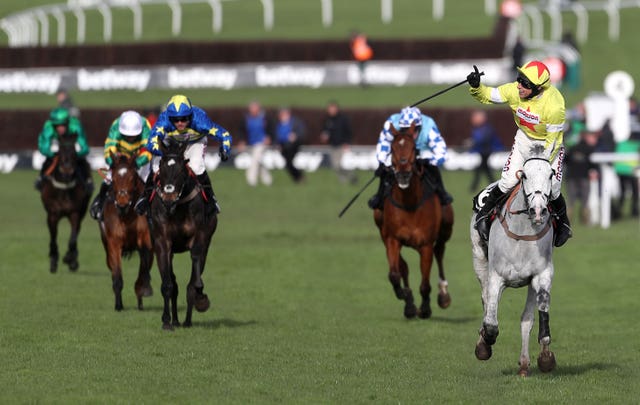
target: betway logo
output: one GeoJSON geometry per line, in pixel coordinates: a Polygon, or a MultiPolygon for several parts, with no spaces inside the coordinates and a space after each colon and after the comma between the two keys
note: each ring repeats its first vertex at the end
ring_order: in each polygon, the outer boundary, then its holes
{"type": "Polygon", "coordinates": [[[0,157],[0,172],[4,173],[8,173],[12,172],[18,162],[19,158],[17,154],[1,154],[0,157]]]}
{"type": "Polygon", "coordinates": [[[77,74],[78,88],[83,91],[96,90],[111,90],[130,89],[140,91],[147,89],[151,75],[150,70],[126,70],[106,69],[91,71],[84,69],[80,69],[77,74]]]}
{"type": "Polygon", "coordinates": [[[256,69],[255,75],[258,86],[263,87],[301,86],[316,88],[321,86],[326,75],[326,68],[296,67],[287,65],[273,68],[269,68],[260,64],[256,69]]]}
{"type": "MultiPolygon", "coordinates": [[[[364,79],[367,84],[389,84],[397,86],[405,85],[409,76],[409,69],[405,67],[387,66],[379,65],[371,65],[366,67],[364,74],[364,79]]],[[[357,66],[349,66],[347,73],[347,77],[350,84],[360,84],[362,74],[357,66]]]]}
{"type": "Polygon", "coordinates": [[[540,119],[539,115],[532,113],[529,111],[523,109],[523,108],[519,107],[516,111],[516,115],[523,120],[528,123],[538,124],[540,123],[540,119]]]}
{"type": "Polygon", "coordinates": [[[0,72],[0,92],[9,93],[15,93],[34,92],[52,94],[59,88],[61,80],[61,73],[38,73],[16,72],[4,74],[0,72]]]}
{"type": "Polygon", "coordinates": [[[238,74],[237,69],[194,68],[180,69],[172,67],[168,71],[168,84],[169,88],[220,88],[228,90],[234,87],[238,74]]]}

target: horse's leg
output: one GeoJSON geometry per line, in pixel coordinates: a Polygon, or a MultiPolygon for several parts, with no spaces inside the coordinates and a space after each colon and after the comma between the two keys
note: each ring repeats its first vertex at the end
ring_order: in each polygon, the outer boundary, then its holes
{"type": "Polygon", "coordinates": [[[439,275],[439,289],[437,301],[440,308],[447,308],[451,303],[451,298],[448,291],[448,283],[445,276],[443,262],[446,242],[451,238],[453,227],[453,210],[450,204],[443,208],[443,213],[442,222],[438,238],[434,246],[434,254],[437,263],[439,275]]]}
{"type": "Polygon", "coordinates": [[[79,212],[73,212],[69,217],[71,228],[67,251],[63,259],[63,262],[68,265],[68,266],[71,271],[75,271],[79,268],[78,258],[77,241],[80,230],[81,224],[81,218],[79,212]]]}
{"type": "Polygon", "coordinates": [[[430,275],[433,258],[433,247],[429,244],[419,247],[421,276],[420,295],[421,293],[422,301],[419,311],[418,316],[423,319],[431,318],[432,312],[430,305],[430,294],[431,290],[430,279],[430,275]]]}
{"type": "Polygon", "coordinates": [[[176,289],[173,282],[175,278],[172,273],[171,261],[172,257],[170,246],[166,243],[158,242],[159,236],[154,243],[154,248],[156,255],[157,263],[161,278],[161,292],[164,302],[162,315],[163,329],[168,330],[173,330],[173,325],[171,324],[170,309],[170,301],[174,295],[173,291],[176,289]]]}
{"type": "Polygon", "coordinates": [[[191,254],[192,266],[191,277],[187,289],[187,316],[183,325],[186,326],[191,326],[191,322],[192,310],[194,306],[198,312],[204,312],[209,308],[210,302],[207,295],[203,293],[204,286],[201,276],[204,270],[204,265],[206,261],[206,257],[207,253],[205,248],[199,243],[195,243],[190,252],[191,254]]]}
{"type": "Polygon", "coordinates": [[[59,216],[48,212],[47,223],[50,235],[49,251],[50,265],[50,273],[57,273],[57,268],[59,256],[57,241],[57,229],[59,220],[59,216]]]}
{"type": "Polygon", "coordinates": [[[153,253],[147,248],[143,246],[138,249],[139,258],[140,260],[138,276],[134,287],[139,310],[143,310],[143,302],[142,298],[150,296],[154,293],[150,283],[150,270],[152,266],[153,258],[153,253]]]}
{"type": "Polygon", "coordinates": [[[417,313],[417,309],[415,306],[412,292],[408,284],[408,266],[401,257],[400,253],[401,245],[397,240],[391,238],[385,239],[385,244],[389,268],[389,272],[388,277],[397,298],[405,301],[404,316],[409,319],[415,317],[417,313]],[[405,278],[403,280],[403,267],[404,269],[405,278]],[[405,288],[402,287],[402,280],[405,284],[405,288]]]}
{"type": "Polygon", "coordinates": [[[498,305],[500,298],[505,286],[503,280],[493,272],[490,272],[487,279],[487,289],[485,297],[485,312],[479,338],[475,350],[476,357],[480,360],[488,360],[492,354],[491,346],[496,342],[499,332],[497,315],[498,305]]]}
{"type": "Polygon", "coordinates": [[[536,293],[536,301],[538,309],[539,319],[539,329],[538,340],[541,347],[541,352],[537,360],[538,368],[543,372],[550,372],[555,368],[556,364],[555,355],[548,349],[551,341],[549,321],[550,292],[553,273],[553,266],[551,263],[546,270],[532,279],[532,285],[536,293]]]}
{"type": "Polygon", "coordinates": [[[527,377],[529,374],[530,361],[529,350],[529,339],[534,320],[534,310],[536,302],[536,295],[534,290],[530,284],[529,286],[525,306],[521,318],[521,352],[519,362],[520,368],[518,374],[523,377],[527,377]]]}
{"type": "Polygon", "coordinates": [[[173,286],[171,298],[171,304],[172,326],[180,326],[177,309],[177,299],[179,290],[175,275],[171,261],[170,267],[172,284],[173,286]]]}
{"type": "Polygon", "coordinates": [[[111,271],[112,279],[112,287],[115,297],[115,310],[119,311],[123,310],[122,293],[123,286],[122,269],[122,260],[121,256],[122,248],[121,244],[111,241],[108,246],[107,259],[107,265],[111,271]]]}

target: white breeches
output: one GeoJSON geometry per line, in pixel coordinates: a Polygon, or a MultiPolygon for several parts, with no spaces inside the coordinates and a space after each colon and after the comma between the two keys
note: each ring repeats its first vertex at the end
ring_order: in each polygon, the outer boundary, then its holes
{"type": "MultiPolygon", "coordinates": [[[[195,175],[200,175],[204,173],[206,169],[204,160],[207,143],[207,137],[204,137],[197,141],[188,145],[184,153],[184,158],[189,160],[188,164],[195,175]]],[[[161,157],[154,155],[152,160],[153,172],[155,173],[158,171],[161,157]]]]}
{"type": "MultiPolygon", "coordinates": [[[[503,168],[501,179],[499,180],[498,185],[502,192],[507,192],[518,184],[519,180],[516,173],[521,170],[525,161],[532,156],[531,151],[532,147],[536,145],[541,145],[545,146],[545,141],[535,140],[528,137],[520,130],[517,130],[511,152],[503,168]]],[[[552,168],[555,172],[552,183],[550,200],[554,201],[560,195],[563,172],[562,170],[565,151],[564,146],[560,146],[559,150],[555,157],[550,161],[552,168]]],[[[542,157],[550,158],[553,151],[557,145],[553,144],[545,147],[542,157]]]]}

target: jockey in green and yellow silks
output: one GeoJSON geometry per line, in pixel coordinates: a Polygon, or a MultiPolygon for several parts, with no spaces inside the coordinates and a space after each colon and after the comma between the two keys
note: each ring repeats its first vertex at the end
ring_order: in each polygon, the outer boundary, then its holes
{"type": "MultiPolygon", "coordinates": [[[[192,105],[191,101],[184,95],[174,95],[169,101],[151,131],[147,148],[155,156],[152,160],[152,171],[157,172],[161,152],[159,144],[168,138],[188,143],[185,153],[185,158],[189,160],[188,165],[194,173],[205,192],[207,200],[219,211],[210,180],[207,174],[204,159],[206,147],[209,139],[214,139],[219,142],[219,155],[222,161],[227,161],[231,148],[232,137],[226,129],[212,121],[203,109],[192,105]]],[[[145,188],[145,195],[136,202],[136,210],[142,214],[146,211],[153,187],[152,175],[145,188]]]]}
{"type": "MultiPolygon", "coordinates": [[[[104,149],[104,156],[106,164],[110,169],[113,163],[112,158],[112,154],[123,154],[129,157],[135,157],[136,165],[138,169],[138,175],[145,182],[149,174],[150,168],[151,153],[147,149],[147,145],[150,132],[150,126],[147,120],[135,111],[124,111],[117,119],[113,121],[106,139],[104,149]]],[[[111,172],[109,169],[106,174],[98,194],[92,203],[90,209],[90,214],[94,219],[99,220],[102,218],[102,210],[111,182],[111,172]]]]}

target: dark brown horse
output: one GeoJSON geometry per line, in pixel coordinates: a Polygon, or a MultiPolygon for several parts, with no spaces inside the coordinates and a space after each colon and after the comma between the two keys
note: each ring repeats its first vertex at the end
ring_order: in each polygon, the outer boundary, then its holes
{"type": "Polygon", "coordinates": [[[189,251],[192,262],[191,275],[187,290],[187,311],[183,326],[188,327],[192,324],[192,311],[194,306],[198,312],[205,312],[210,306],[209,298],[203,291],[204,286],[202,278],[210,243],[217,226],[217,215],[211,204],[207,204],[202,189],[188,165],[188,160],[183,157],[187,144],[173,141],[167,147],[161,143],[162,155],[150,207],[151,230],[156,258],[162,281],[161,289],[164,301],[164,308],[162,316],[163,329],[172,330],[174,326],[180,326],[177,313],[177,305],[178,287],[173,267],[173,254],[189,251]]]}
{"type": "Polygon", "coordinates": [[[150,282],[150,272],[153,262],[153,248],[148,223],[146,217],[138,215],[133,208],[133,204],[142,194],[144,185],[137,173],[137,167],[134,158],[121,154],[112,154],[111,157],[113,161],[112,169],[112,184],[104,208],[102,219],[99,223],[102,241],[106,254],[106,261],[112,275],[112,286],[115,296],[115,310],[119,311],[123,310],[122,293],[123,286],[122,267],[122,258],[130,256],[134,251],[138,252],[140,259],[138,275],[134,288],[137,299],[138,309],[143,310],[142,296],[152,296],[152,288],[150,282]]]}
{"type": "Polygon", "coordinates": [[[439,270],[439,282],[438,305],[442,308],[446,308],[450,305],[451,299],[447,289],[448,285],[444,275],[443,262],[445,243],[451,238],[453,223],[453,210],[450,203],[442,208],[439,199],[427,182],[422,177],[424,168],[416,160],[416,147],[414,137],[415,125],[400,132],[392,126],[391,131],[395,138],[391,144],[393,172],[395,177],[390,195],[385,199],[383,210],[374,210],[374,220],[379,229],[382,240],[385,245],[389,267],[389,278],[397,298],[405,301],[404,315],[408,318],[419,317],[425,319],[431,317],[430,296],[431,289],[430,278],[432,260],[435,255],[439,270]],[[422,279],[420,289],[422,300],[419,310],[415,306],[412,291],[409,285],[409,268],[401,253],[402,246],[411,247],[419,253],[422,279]]]}
{"type": "Polygon", "coordinates": [[[50,235],[49,253],[50,263],[50,273],[56,273],[58,264],[59,254],[57,242],[58,222],[65,217],[69,218],[71,229],[67,252],[63,256],[63,261],[71,271],[76,271],[79,266],[78,257],[77,241],[81,226],[81,222],[86,214],[91,192],[83,182],[78,174],[79,164],[75,146],[77,134],[60,136],[59,143],[59,149],[45,175],[41,192],[41,199],[47,214],[47,223],[50,235]]]}

